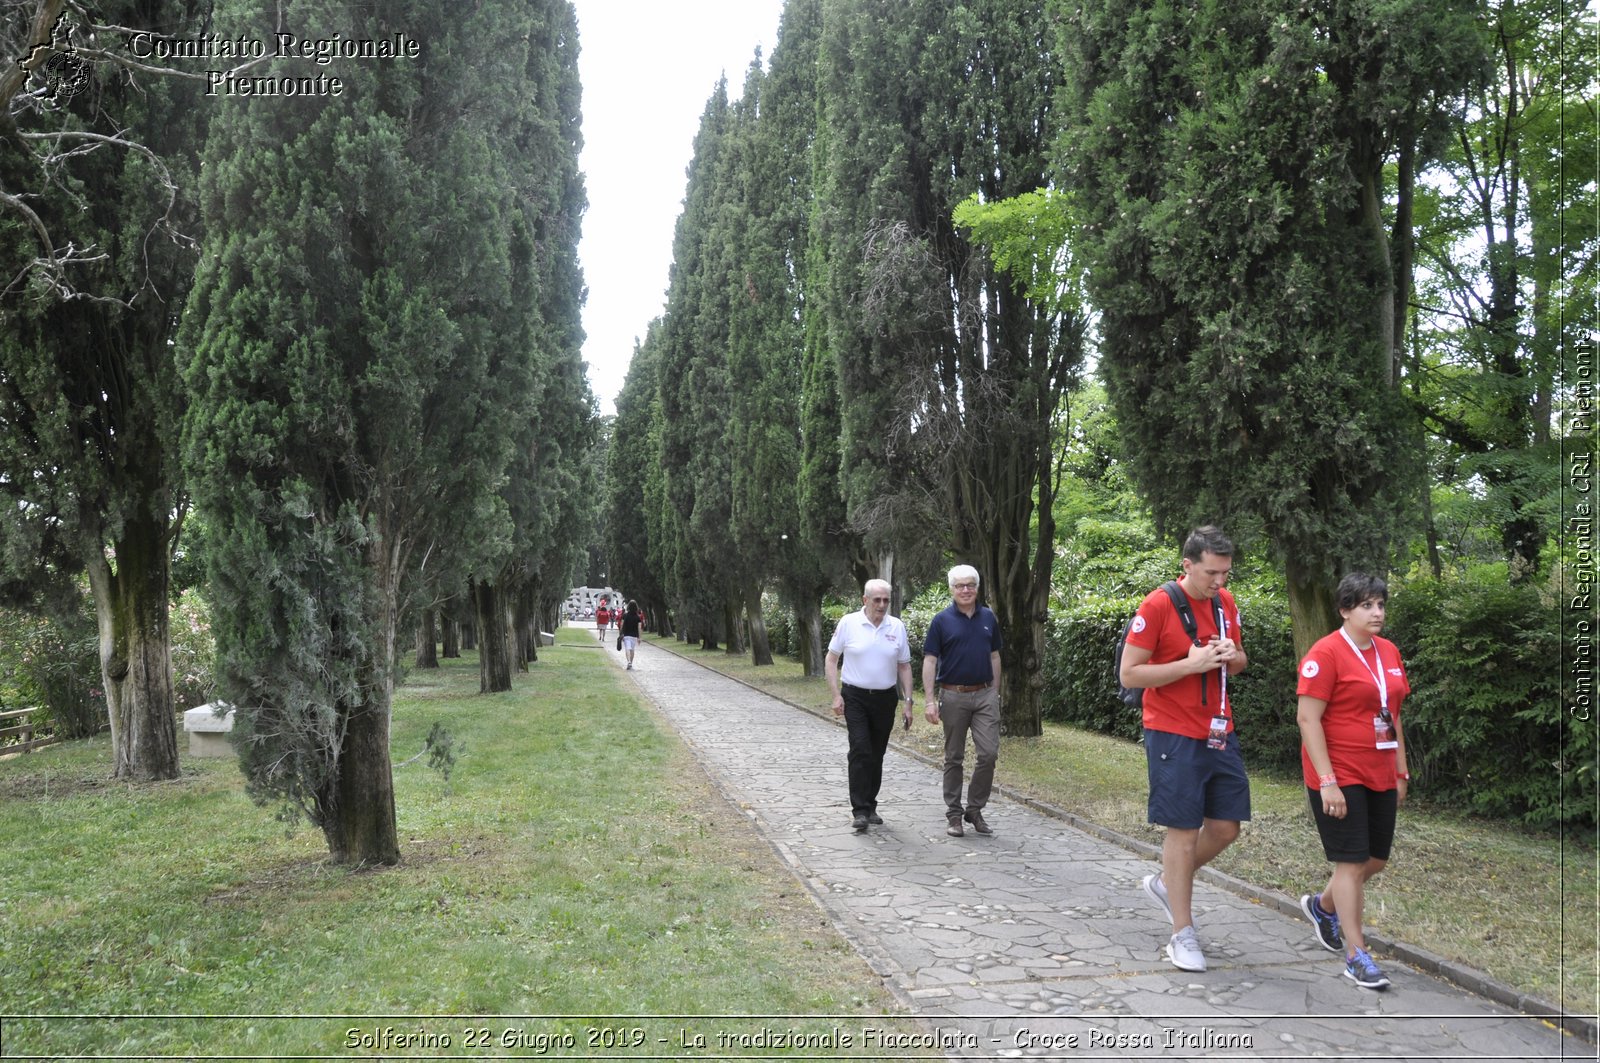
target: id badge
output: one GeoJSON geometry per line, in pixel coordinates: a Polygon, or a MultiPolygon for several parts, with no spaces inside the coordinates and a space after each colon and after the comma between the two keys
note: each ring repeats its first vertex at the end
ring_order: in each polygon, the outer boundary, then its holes
{"type": "Polygon", "coordinates": [[[1207,743],[1209,748],[1219,750],[1226,748],[1228,721],[1226,717],[1214,716],[1211,721],[1207,743]]]}
{"type": "Polygon", "coordinates": [[[1383,714],[1374,717],[1373,721],[1375,729],[1376,748],[1380,750],[1392,750],[1398,748],[1397,735],[1388,714],[1383,714]]]}

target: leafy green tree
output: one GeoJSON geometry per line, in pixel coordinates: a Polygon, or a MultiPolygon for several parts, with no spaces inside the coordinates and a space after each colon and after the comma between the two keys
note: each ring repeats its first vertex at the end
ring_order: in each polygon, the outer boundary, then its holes
{"type": "Polygon", "coordinates": [[[1487,489],[1480,510],[1495,527],[1513,580],[1529,579],[1540,570],[1540,554],[1557,519],[1552,506],[1560,478],[1558,444],[1551,436],[1561,351],[1581,343],[1580,320],[1569,307],[1592,304],[1595,233],[1570,224],[1571,217],[1594,217],[1597,196],[1593,180],[1563,180],[1563,174],[1594,174],[1596,154],[1595,58],[1591,50],[1562,48],[1563,39],[1594,39],[1594,11],[1543,0],[1486,4],[1482,27],[1494,59],[1493,76],[1474,92],[1466,116],[1420,191],[1418,255],[1422,269],[1409,380],[1426,424],[1441,440],[1440,466],[1454,484],[1478,477],[1487,489]]]}
{"type": "Polygon", "coordinates": [[[1103,335],[1100,365],[1121,426],[1130,467],[1165,536],[1176,536],[1203,519],[1225,524],[1242,541],[1264,536],[1284,565],[1297,650],[1337,625],[1331,589],[1342,571],[1359,566],[1384,567],[1421,475],[1414,423],[1397,392],[1398,356],[1410,292],[1411,188],[1417,169],[1436,147],[1450,108],[1483,69],[1473,5],[1463,0],[1408,0],[1378,8],[1339,0],[1296,8],[1252,2],[1196,7],[1092,2],[1056,6],[1064,67],[1059,164],[1085,223],[1075,243],[1086,259],[1103,335]],[[1393,209],[1386,213],[1389,166],[1395,174],[1393,209]]]}
{"type": "Polygon", "coordinates": [[[107,25],[92,27],[79,9],[45,2],[19,5],[25,17],[0,30],[5,49],[0,77],[0,368],[0,568],[8,600],[30,601],[66,590],[74,573],[87,573],[98,619],[101,673],[112,739],[114,775],[123,779],[174,779],[179,773],[167,622],[171,557],[184,509],[174,443],[184,402],[169,345],[194,266],[195,213],[190,195],[201,133],[198,83],[150,68],[131,71],[120,38],[137,31],[179,32],[198,28],[207,5],[196,2],[98,4],[94,14],[107,25]],[[46,83],[23,63],[51,57],[82,64],[88,80],[74,93],[46,83]],[[77,51],[92,35],[103,46],[93,55],[77,51]],[[60,50],[32,47],[53,37],[60,50]]]}
{"type": "MultiPolygon", "coordinates": [[[[561,120],[541,109],[539,71],[550,62],[575,63],[572,12],[565,0],[471,9],[425,0],[350,9],[294,0],[272,5],[241,3],[218,14],[219,32],[262,38],[281,25],[303,36],[389,39],[401,32],[423,45],[417,59],[343,61],[324,68],[344,81],[342,94],[221,102],[207,146],[202,200],[211,229],[188,310],[185,376],[193,392],[184,440],[197,500],[208,516],[212,600],[221,685],[241,713],[236,735],[252,795],[286,801],[320,826],[336,861],[391,864],[399,858],[388,737],[398,620],[406,580],[423,554],[446,543],[487,555],[511,537],[506,504],[498,493],[520,420],[528,417],[535,351],[524,344],[539,311],[527,298],[544,275],[537,238],[544,199],[535,191],[562,163],[539,153],[544,123],[561,120]]],[[[256,69],[261,76],[303,76],[307,63],[283,59],[256,69]]]]}

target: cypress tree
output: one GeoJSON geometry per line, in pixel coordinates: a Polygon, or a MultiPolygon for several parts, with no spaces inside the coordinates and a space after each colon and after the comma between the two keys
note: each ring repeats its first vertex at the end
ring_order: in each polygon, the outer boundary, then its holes
{"type": "MultiPolygon", "coordinates": [[[[95,31],[109,58],[90,63],[82,92],[50,97],[16,64],[0,74],[0,266],[6,285],[0,292],[0,497],[0,583],[10,600],[34,601],[56,580],[86,572],[95,604],[116,778],[176,779],[178,763],[167,619],[171,553],[183,520],[182,485],[175,444],[184,398],[172,361],[171,341],[193,270],[197,221],[191,194],[201,132],[197,82],[148,70],[130,71],[112,60],[127,53],[119,32],[198,30],[205,3],[169,2],[96,4],[94,14],[112,27],[95,31]]],[[[74,49],[90,36],[79,11],[41,3],[38,20],[7,27],[7,32],[56,29],[57,55],[86,62],[74,49]]]]}
{"type": "MultiPolygon", "coordinates": [[[[509,461],[516,420],[529,417],[534,354],[527,344],[540,268],[532,229],[520,206],[553,161],[538,155],[538,94],[529,77],[555,19],[572,20],[565,0],[507,9],[492,4],[470,10],[433,0],[348,8],[292,0],[268,5],[242,3],[218,15],[223,32],[265,39],[279,25],[303,37],[412,38],[422,46],[417,59],[339,61],[323,69],[343,79],[343,94],[222,101],[207,145],[203,200],[211,231],[189,307],[186,377],[194,396],[185,425],[185,452],[213,539],[211,586],[221,685],[240,711],[236,734],[251,795],[299,809],[321,828],[336,861],[385,864],[399,860],[387,735],[399,613],[406,578],[422,554],[447,542],[475,557],[491,557],[511,536],[506,504],[496,491],[509,461]]],[[[306,63],[282,59],[257,69],[262,76],[303,76],[306,63]]]]}
{"type": "Polygon", "coordinates": [[[1385,217],[1385,168],[1406,153],[1413,168],[1426,131],[1474,75],[1480,59],[1467,0],[1409,0],[1379,8],[1340,1],[1296,7],[1261,2],[1192,6],[1091,2],[1068,9],[1060,4],[1060,45],[1066,66],[1060,165],[1084,212],[1080,241],[1103,322],[1101,369],[1122,429],[1130,466],[1162,529],[1176,536],[1202,520],[1222,522],[1243,540],[1264,536],[1285,566],[1296,645],[1302,650],[1338,623],[1330,595],[1340,573],[1359,566],[1383,570],[1420,472],[1415,426],[1396,393],[1397,334],[1409,282],[1395,248],[1406,246],[1409,222],[1405,205],[1385,217]]]}

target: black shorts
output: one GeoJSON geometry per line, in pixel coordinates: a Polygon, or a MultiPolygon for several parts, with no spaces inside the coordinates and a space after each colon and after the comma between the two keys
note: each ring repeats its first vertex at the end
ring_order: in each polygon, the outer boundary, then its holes
{"type": "Polygon", "coordinates": [[[1388,860],[1392,849],[1398,806],[1398,790],[1375,791],[1357,783],[1341,787],[1347,803],[1347,815],[1341,820],[1324,813],[1320,790],[1307,788],[1309,801],[1327,859],[1336,863],[1364,863],[1371,859],[1388,860]]]}

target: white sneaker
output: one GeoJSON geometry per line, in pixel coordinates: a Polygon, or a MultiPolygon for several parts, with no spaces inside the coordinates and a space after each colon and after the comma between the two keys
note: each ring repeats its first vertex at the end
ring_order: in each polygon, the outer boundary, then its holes
{"type": "Polygon", "coordinates": [[[1171,938],[1165,949],[1168,957],[1177,969],[1193,972],[1204,972],[1206,968],[1206,960],[1192,926],[1186,926],[1171,938]]]}
{"type": "Polygon", "coordinates": [[[1169,923],[1173,922],[1173,914],[1168,899],[1166,888],[1159,874],[1153,874],[1143,877],[1142,886],[1144,891],[1165,913],[1169,923]]]}

